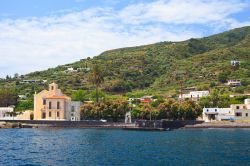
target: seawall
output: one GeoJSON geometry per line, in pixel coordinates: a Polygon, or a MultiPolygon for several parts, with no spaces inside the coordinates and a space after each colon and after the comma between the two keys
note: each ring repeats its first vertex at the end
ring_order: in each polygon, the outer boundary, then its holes
{"type": "Polygon", "coordinates": [[[18,123],[22,124],[23,127],[55,127],[74,128],[120,128],[133,127],[134,125],[135,124],[130,124],[110,122],[105,122],[90,120],[92,121],[60,121],[42,120],[0,120],[0,122],[10,123],[14,123],[18,124],[18,123]]]}

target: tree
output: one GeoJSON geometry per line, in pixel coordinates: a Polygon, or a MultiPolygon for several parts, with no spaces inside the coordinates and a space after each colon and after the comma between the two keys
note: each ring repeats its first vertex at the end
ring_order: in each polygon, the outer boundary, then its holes
{"type": "Polygon", "coordinates": [[[103,78],[102,72],[99,66],[98,65],[94,65],[92,70],[89,76],[89,79],[91,83],[95,85],[96,89],[96,101],[98,104],[99,100],[99,88],[104,81],[104,76],[103,78]]]}
{"type": "Polygon", "coordinates": [[[171,112],[171,107],[172,105],[175,101],[173,99],[169,99],[171,100],[167,100],[166,102],[160,104],[158,107],[159,112],[158,117],[160,119],[172,119],[171,112]]]}
{"type": "Polygon", "coordinates": [[[143,107],[144,112],[145,111],[147,119],[152,120],[152,106],[149,104],[145,104],[143,107]]]}
{"type": "Polygon", "coordinates": [[[88,99],[86,98],[87,94],[85,91],[82,90],[78,90],[72,93],[72,100],[77,101],[81,101],[82,102],[88,99]]]}
{"type": "Polygon", "coordinates": [[[218,78],[218,79],[221,83],[225,83],[227,81],[228,77],[228,73],[219,73],[218,78]]]}
{"type": "Polygon", "coordinates": [[[84,119],[101,119],[99,118],[112,119],[113,121],[117,121],[120,119],[124,119],[126,112],[130,111],[129,110],[129,105],[127,101],[125,100],[118,99],[113,101],[94,103],[87,103],[82,106],[81,107],[81,118],[84,119]]]}
{"type": "Polygon", "coordinates": [[[15,109],[17,111],[32,110],[34,109],[34,105],[33,102],[34,104],[33,100],[27,100],[25,101],[20,101],[17,105],[15,109]]]}
{"type": "Polygon", "coordinates": [[[94,115],[93,114],[94,104],[90,103],[85,103],[87,104],[82,105],[80,109],[81,111],[80,116],[81,114],[81,119],[88,119],[93,118],[94,115]]]}
{"type": "Polygon", "coordinates": [[[213,90],[210,96],[210,97],[212,104],[213,107],[218,107],[219,100],[220,100],[219,92],[216,88],[215,90],[213,90]]]}
{"type": "Polygon", "coordinates": [[[0,107],[7,107],[11,105],[16,105],[17,103],[18,96],[16,92],[14,91],[16,90],[10,89],[0,89],[0,107]]]}

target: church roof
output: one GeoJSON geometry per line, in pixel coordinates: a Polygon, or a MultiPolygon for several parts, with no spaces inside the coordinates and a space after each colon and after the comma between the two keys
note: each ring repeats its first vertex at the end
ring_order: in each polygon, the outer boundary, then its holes
{"type": "Polygon", "coordinates": [[[68,97],[64,96],[57,96],[56,95],[52,96],[46,97],[46,99],[68,99],[68,97]]]}

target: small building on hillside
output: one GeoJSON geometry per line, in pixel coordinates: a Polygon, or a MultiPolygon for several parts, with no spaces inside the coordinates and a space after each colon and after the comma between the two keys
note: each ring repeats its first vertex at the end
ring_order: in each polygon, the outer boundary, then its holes
{"type": "Polygon", "coordinates": [[[18,99],[21,100],[26,100],[27,98],[27,96],[25,95],[18,95],[18,99]]]}
{"type": "Polygon", "coordinates": [[[244,96],[249,97],[250,95],[250,94],[232,94],[228,96],[231,98],[235,97],[244,96]]]}
{"type": "Polygon", "coordinates": [[[68,67],[65,71],[67,73],[79,72],[77,71],[79,70],[76,70],[72,67],[68,67]]]}
{"type": "Polygon", "coordinates": [[[130,103],[134,103],[132,102],[137,103],[149,103],[153,101],[156,101],[158,99],[153,99],[153,96],[142,96],[144,97],[136,98],[129,98],[128,101],[130,103]]]}
{"type": "Polygon", "coordinates": [[[193,101],[197,101],[202,97],[210,96],[208,95],[210,94],[209,91],[205,90],[206,91],[192,91],[188,93],[184,94],[180,94],[179,96],[179,100],[183,100],[188,99],[193,101]]]}
{"type": "Polygon", "coordinates": [[[140,98],[140,102],[143,103],[149,103],[153,101],[154,101],[153,96],[144,96],[140,98]]]}
{"type": "Polygon", "coordinates": [[[49,90],[44,90],[39,93],[34,95],[34,120],[80,120],[80,108],[81,102],[75,102],[71,101],[71,98],[63,94],[61,90],[59,88],[58,90],[58,85],[54,83],[50,84],[49,85],[49,90]]]}
{"type": "Polygon", "coordinates": [[[250,121],[250,99],[245,99],[244,102],[244,104],[231,104],[229,108],[203,108],[203,120],[206,122],[219,121],[227,120],[236,121],[234,120],[242,121],[240,120],[246,121],[250,121]]]}
{"type": "Polygon", "coordinates": [[[231,60],[231,66],[235,66],[233,67],[238,66],[240,65],[240,61],[235,60],[231,60]]]}
{"type": "Polygon", "coordinates": [[[230,86],[234,87],[239,86],[241,86],[241,81],[239,80],[233,79],[235,80],[228,80],[227,85],[230,86]]]}

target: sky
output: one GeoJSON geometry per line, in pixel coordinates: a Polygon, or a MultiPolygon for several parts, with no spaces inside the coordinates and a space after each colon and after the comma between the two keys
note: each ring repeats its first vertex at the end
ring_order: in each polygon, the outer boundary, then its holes
{"type": "Polygon", "coordinates": [[[4,78],[6,75],[23,74],[74,62],[84,58],[96,56],[104,51],[117,48],[135,46],[149,44],[164,41],[180,41],[192,38],[197,38],[211,35],[235,28],[250,25],[250,0],[0,0],[0,77],[4,78]]]}

